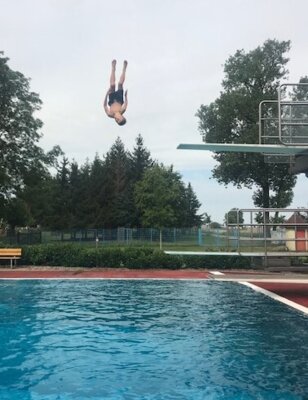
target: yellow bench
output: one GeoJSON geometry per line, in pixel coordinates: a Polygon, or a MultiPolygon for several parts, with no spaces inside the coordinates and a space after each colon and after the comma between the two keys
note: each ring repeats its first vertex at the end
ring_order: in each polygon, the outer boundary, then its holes
{"type": "Polygon", "coordinates": [[[0,260],[10,260],[10,265],[12,269],[13,265],[17,266],[16,265],[17,260],[21,258],[22,249],[20,248],[0,248],[0,260]]]}

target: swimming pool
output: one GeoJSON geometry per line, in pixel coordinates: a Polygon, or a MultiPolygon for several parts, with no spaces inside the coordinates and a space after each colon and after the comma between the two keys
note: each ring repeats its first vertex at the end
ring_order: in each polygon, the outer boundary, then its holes
{"type": "Polygon", "coordinates": [[[307,399],[308,377],[308,319],[305,315],[237,283],[201,281],[127,281],[123,280],[55,281],[42,280],[32,281],[5,281],[0,281],[0,400],[60,400],[145,399],[149,400],[176,399],[200,400],[241,399],[245,400],[266,399],[307,399]]]}

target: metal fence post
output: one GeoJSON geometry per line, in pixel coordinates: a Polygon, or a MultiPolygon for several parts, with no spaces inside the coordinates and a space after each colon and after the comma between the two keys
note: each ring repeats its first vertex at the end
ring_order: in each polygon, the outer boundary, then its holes
{"type": "Polygon", "coordinates": [[[201,246],[202,246],[202,231],[200,227],[198,229],[198,245],[201,246]]]}

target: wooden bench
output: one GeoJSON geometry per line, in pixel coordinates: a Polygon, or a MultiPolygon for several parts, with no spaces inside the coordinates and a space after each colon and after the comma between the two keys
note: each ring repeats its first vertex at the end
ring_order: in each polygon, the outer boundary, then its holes
{"type": "Polygon", "coordinates": [[[10,265],[12,269],[14,264],[16,267],[16,264],[17,260],[21,258],[22,249],[20,248],[0,248],[0,260],[10,260],[10,265]]]}

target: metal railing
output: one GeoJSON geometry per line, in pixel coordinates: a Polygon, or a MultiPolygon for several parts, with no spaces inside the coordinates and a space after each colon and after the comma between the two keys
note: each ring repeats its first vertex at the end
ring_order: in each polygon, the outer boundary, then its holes
{"type": "Polygon", "coordinates": [[[241,209],[233,210],[228,213],[227,228],[227,232],[229,248],[233,247],[239,254],[248,254],[258,256],[262,256],[266,259],[271,256],[286,256],[290,257],[299,256],[308,256],[308,208],[295,209],[273,208],[265,208],[263,209],[241,209]],[[236,221],[234,221],[234,214],[236,211],[236,221]],[[230,245],[233,241],[233,246],[230,245]]]}
{"type": "MultiPolygon", "coordinates": [[[[287,146],[302,146],[307,147],[308,143],[308,101],[304,100],[300,101],[292,99],[293,98],[283,99],[287,88],[308,88],[308,83],[282,83],[278,89],[278,100],[264,100],[259,103],[259,144],[279,144],[287,146]]],[[[282,154],[281,158],[287,160],[284,162],[288,162],[288,156],[282,154]]]]}

